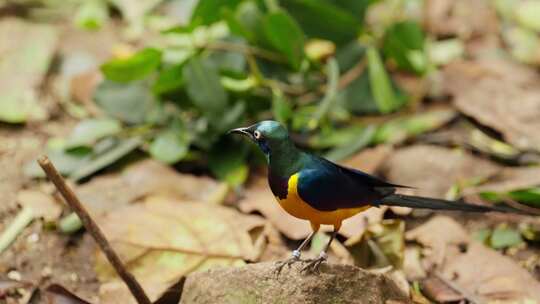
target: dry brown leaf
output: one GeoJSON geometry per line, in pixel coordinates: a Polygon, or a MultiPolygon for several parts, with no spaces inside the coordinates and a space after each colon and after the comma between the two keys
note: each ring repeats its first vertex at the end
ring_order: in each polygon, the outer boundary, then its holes
{"type": "Polygon", "coordinates": [[[465,190],[464,193],[467,194],[489,191],[502,192],[509,192],[511,191],[525,189],[540,185],[540,167],[522,167],[520,168],[506,167],[496,176],[488,182],[476,187],[465,190]]]}
{"type": "Polygon", "coordinates": [[[17,195],[17,202],[25,208],[30,208],[32,211],[35,217],[43,218],[47,222],[52,222],[58,219],[62,212],[62,206],[55,201],[51,196],[37,190],[20,190],[17,195]]]}
{"type": "Polygon", "coordinates": [[[472,241],[461,225],[451,218],[443,216],[436,216],[425,224],[407,233],[407,238],[415,241],[432,250],[432,254],[428,254],[427,259],[432,261],[443,277],[458,286],[462,292],[486,302],[497,300],[508,303],[528,299],[534,301],[540,301],[540,282],[536,281],[533,276],[511,259],[479,243],[472,241]]]}
{"type": "Polygon", "coordinates": [[[415,187],[412,191],[418,195],[437,197],[444,197],[447,192],[454,184],[478,178],[484,179],[498,172],[499,168],[494,164],[488,161],[473,156],[462,150],[454,150],[435,146],[423,145],[417,145],[397,150],[385,164],[385,169],[390,182],[415,187]]]}
{"type": "MultiPolygon", "coordinates": [[[[250,260],[255,253],[255,249],[249,231],[264,224],[264,219],[257,216],[241,214],[230,208],[202,203],[179,200],[170,197],[154,196],[148,198],[143,202],[119,208],[99,219],[100,226],[129,269],[142,283],[151,298],[155,299],[167,288],[182,276],[193,271],[203,270],[220,265],[243,265],[245,260],[250,260]]],[[[104,299],[110,298],[113,294],[115,299],[128,292],[123,284],[118,284],[114,272],[101,253],[96,262],[96,270],[101,281],[106,282],[102,288],[100,296],[104,299]]]]}
{"type": "Polygon", "coordinates": [[[454,103],[459,110],[465,114],[472,117],[482,124],[501,132],[505,140],[516,147],[523,150],[540,150],[540,94],[540,78],[534,70],[518,64],[500,60],[486,60],[471,62],[457,62],[450,65],[444,70],[445,82],[449,93],[455,97],[454,103]]]}
{"type": "Polygon", "coordinates": [[[80,199],[87,207],[94,217],[99,217],[112,210],[128,204],[140,198],[151,195],[164,195],[181,199],[208,202],[215,200],[218,195],[223,192],[223,185],[207,177],[197,177],[193,175],[178,173],[173,169],[163,164],[153,160],[148,159],[136,163],[128,167],[122,172],[99,176],[94,178],[89,182],[77,187],[76,192],[80,199]]]}
{"type": "Polygon", "coordinates": [[[427,0],[425,4],[425,24],[429,32],[441,36],[457,35],[463,38],[470,38],[474,36],[498,32],[498,23],[496,14],[490,2],[486,0],[477,0],[473,1],[467,0],[427,0]]]}
{"type": "Polygon", "coordinates": [[[406,276],[409,281],[416,281],[422,279],[426,277],[426,272],[422,265],[421,260],[421,252],[419,246],[407,246],[404,251],[403,270],[406,276]]]}
{"type": "Polygon", "coordinates": [[[464,296],[460,294],[454,290],[444,282],[440,279],[436,277],[430,277],[422,281],[422,290],[425,295],[438,303],[456,302],[464,300],[464,296]]]}
{"type": "Polygon", "coordinates": [[[21,123],[31,120],[45,120],[49,114],[43,106],[43,102],[39,97],[39,88],[45,77],[55,53],[58,39],[58,27],[50,24],[26,22],[17,18],[2,18],[0,25],[0,69],[0,114],[0,121],[14,123],[21,123]]]}
{"type": "Polygon", "coordinates": [[[348,167],[357,169],[365,172],[371,174],[375,173],[386,159],[387,159],[393,150],[391,146],[385,145],[379,145],[375,147],[363,150],[355,155],[345,160],[341,164],[348,167]]]}

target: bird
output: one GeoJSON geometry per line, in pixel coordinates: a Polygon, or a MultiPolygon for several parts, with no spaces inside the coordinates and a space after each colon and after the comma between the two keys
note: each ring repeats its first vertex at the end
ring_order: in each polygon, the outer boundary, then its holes
{"type": "Polygon", "coordinates": [[[317,271],[320,265],[328,259],[327,253],[330,245],[337,235],[344,220],[373,207],[388,206],[396,206],[440,210],[455,210],[473,212],[515,212],[519,210],[504,206],[488,206],[471,204],[463,201],[452,201],[434,198],[400,194],[395,192],[400,188],[412,188],[407,186],[394,184],[359,170],[342,166],[321,157],[301,150],[293,143],[286,128],[281,123],[271,120],[265,120],[249,126],[230,130],[228,134],[240,134],[255,142],[266,157],[268,168],[268,182],[271,190],[280,206],[288,213],[297,218],[309,221],[313,232],[293,251],[290,258],[279,262],[277,269],[278,273],[285,265],[290,266],[297,262],[307,262],[302,270],[317,271]],[[316,259],[301,260],[301,252],[319,230],[321,225],[332,225],[333,230],[329,239],[316,259]]]}

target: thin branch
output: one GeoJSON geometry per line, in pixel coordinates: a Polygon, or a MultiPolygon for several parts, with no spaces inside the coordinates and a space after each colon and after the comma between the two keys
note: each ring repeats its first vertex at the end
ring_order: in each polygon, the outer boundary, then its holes
{"type": "Polygon", "coordinates": [[[260,58],[279,63],[287,63],[286,58],[277,53],[272,52],[267,50],[252,46],[241,44],[222,41],[215,41],[198,46],[198,47],[212,50],[237,52],[249,55],[253,55],[260,58]]]}
{"type": "MultiPolygon", "coordinates": [[[[359,61],[356,65],[340,76],[337,88],[341,90],[345,88],[349,85],[361,75],[365,69],[366,65],[366,59],[359,61]]],[[[320,94],[325,94],[328,89],[327,84],[323,84],[318,88],[316,92],[309,92],[304,95],[299,97],[299,103],[305,104],[317,99],[320,94]]]]}
{"type": "Polygon", "coordinates": [[[524,204],[522,204],[508,197],[507,197],[502,201],[511,207],[524,212],[531,215],[540,215],[540,210],[536,208],[530,207],[524,204]]]}
{"type": "Polygon", "coordinates": [[[77,214],[80,218],[84,226],[94,239],[109,261],[118,274],[126,284],[133,296],[139,304],[152,304],[142,287],[132,274],[125,267],[119,257],[108,242],[104,234],[93,220],[72,190],[66,183],[64,179],[58,172],[47,156],[41,156],[37,161],[47,176],[53,183],[61,194],[67,203],[77,214]]]}

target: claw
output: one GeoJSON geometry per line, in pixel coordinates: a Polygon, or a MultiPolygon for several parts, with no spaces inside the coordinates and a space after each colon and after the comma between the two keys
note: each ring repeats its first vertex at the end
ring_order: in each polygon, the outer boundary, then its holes
{"type": "Polygon", "coordinates": [[[277,274],[275,275],[279,275],[281,272],[284,266],[286,266],[289,268],[290,268],[292,264],[302,261],[300,258],[300,251],[296,250],[294,250],[291,257],[285,260],[276,262],[276,269],[273,271],[277,274]]]}
{"type": "Polygon", "coordinates": [[[319,268],[322,263],[326,261],[328,257],[326,253],[324,251],[322,252],[321,252],[318,258],[307,261],[306,260],[307,264],[301,269],[301,272],[308,273],[320,273],[319,268]]]}

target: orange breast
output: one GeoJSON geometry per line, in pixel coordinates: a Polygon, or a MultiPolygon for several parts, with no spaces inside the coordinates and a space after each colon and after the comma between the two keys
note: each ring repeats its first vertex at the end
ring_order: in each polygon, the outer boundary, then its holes
{"type": "Polygon", "coordinates": [[[317,226],[323,224],[332,225],[338,230],[343,220],[353,216],[360,212],[367,210],[371,206],[365,206],[358,208],[339,209],[332,211],[321,211],[312,207],[301,198],[298,193],[297,186],[299,174],[295,174],[289,178],[288,185],[288,190],[287,197],[283,199],[276,198],[283,209],[288,213],[300,219],[309,220],[312,224],[317,226]]]}

